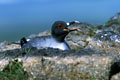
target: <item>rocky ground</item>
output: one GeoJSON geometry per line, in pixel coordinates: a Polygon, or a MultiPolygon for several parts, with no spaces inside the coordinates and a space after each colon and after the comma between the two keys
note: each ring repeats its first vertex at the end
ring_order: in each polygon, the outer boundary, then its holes
{"type": "MultiPolygon", "coordinates": [[[[13,79],[18,80],[120,80],[120,48],[119,50],[120,44],[120,13],[118,13],[109,20],[106,24],[102,25],[95,25],[79,22],[72,25],[71,27],[79,27],[80,31],[73,32],[69,34],[66,38],[67,43],[68,43],[72,50],[70,51],[63,51],[58,49],[46,48],[42,48],[38,50],[36,48],[22,49],[21,49],[19,44],[15,44],[19,42],[20,41],[14,42],[7,42],[7,41],[0,43],[0,80],[9,80],[13,79]]],[[[50,31],[46,31],[35,35],[31,35],[26,38],[30,39],[35,37],[42,36],[50,35],[50,31]]]]}

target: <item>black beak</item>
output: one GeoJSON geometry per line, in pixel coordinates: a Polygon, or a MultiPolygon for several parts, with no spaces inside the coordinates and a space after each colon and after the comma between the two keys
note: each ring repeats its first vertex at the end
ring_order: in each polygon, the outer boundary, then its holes
{"type": "Polygon", "coordinates": [[[81,28],[71,28],[73,29],[68,28],[64,28],[63,31],[68,31],[69,32],[73,31],[77,31],[81,28]]]}
{"type": "MultiPolygon", "coordinates": [[[[79,28],[71,28],[73,29],[66,27],[68,28],[64,28],[63,31],[69,31],[67,32],[75,31],[79,31],[81,29],[79,28]]],[[[76,23],[81,23],[78,21],[74,21],[66,23],[67,25],[68,26],[69,26],[76,23]]]]}

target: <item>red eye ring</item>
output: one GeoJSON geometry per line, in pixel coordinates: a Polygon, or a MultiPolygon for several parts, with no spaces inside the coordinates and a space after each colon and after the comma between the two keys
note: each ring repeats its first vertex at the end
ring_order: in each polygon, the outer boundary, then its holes
{"type": "Polygon", "coordinates": [[[63,27],[62,24],[58,24],[57,27],[60,29],[63,27]]]}

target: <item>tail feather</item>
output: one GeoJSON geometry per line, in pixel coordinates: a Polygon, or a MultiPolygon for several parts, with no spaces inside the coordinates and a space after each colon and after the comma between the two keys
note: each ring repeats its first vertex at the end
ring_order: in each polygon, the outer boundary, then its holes
{"type": "Polygon", "coordinates": [[[21,48],[25,43],[26,45],[27,41],[25,37],[23,37],[20,41],[21,48]]]}

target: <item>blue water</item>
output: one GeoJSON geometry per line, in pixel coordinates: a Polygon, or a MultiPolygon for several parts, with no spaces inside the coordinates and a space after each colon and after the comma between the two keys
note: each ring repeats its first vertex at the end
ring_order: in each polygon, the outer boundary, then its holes
{"type": "Polygon", "coordinates": [[[15,41],[20,39],[21,37],[30,35],[31,34],[38,33],[42,31],[50,29],[53,22],[57,20],[62,20],[67,22],[77,20],[81,22],[85,22],[93,24],[103,24],[112,16],[119,12],[120,12],[120,0],[0,0],[0,42],[3,41],[15,41]]]}

